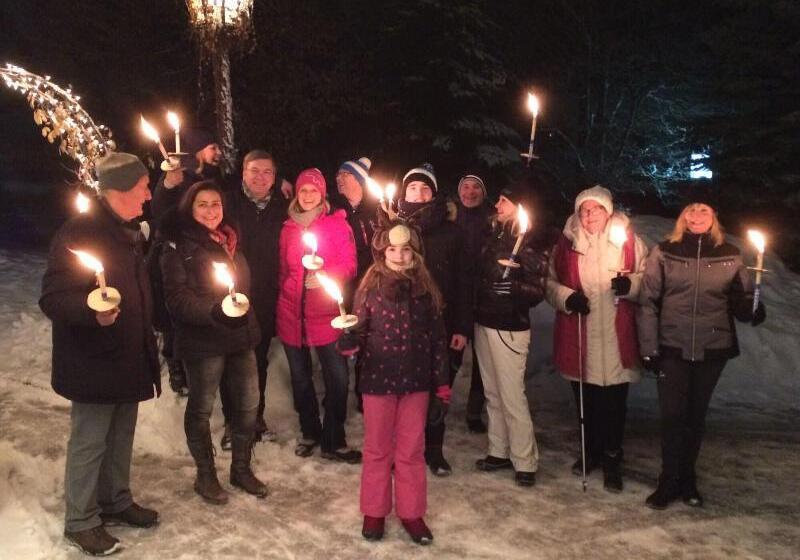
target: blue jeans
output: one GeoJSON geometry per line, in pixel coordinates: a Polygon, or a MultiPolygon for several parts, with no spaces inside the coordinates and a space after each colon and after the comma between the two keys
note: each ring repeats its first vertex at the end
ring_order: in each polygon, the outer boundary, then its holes
{"type": "Polygon", "coordinates": [[[296,347],[284,344],[284,348],[290,369],[295,411],[298,413],[303,438],[319,442],[323,452],[331,452],[346,446],[344,424],[346,417],[349,375],[345,359],[336,351],[335,342],[327,345],[314,347],[321,363],[325,390],[323,405],[325,410],[324,419],[320,422],[319,406],[312,378],[312,361],[309,347],[296,347]]]}
{"type": "Polygon", "coordinates": [[[188,447],[198,464],[209,461],[207,452],[211,447],[210,427],[209,422],[218,389],[222,380],[230,400],[232,434],[234,438],[252,439],[254,431],[259,397],[255,353],[249,349],[226,355],[185,361],[189,392],[184,421],[188,447]]]}

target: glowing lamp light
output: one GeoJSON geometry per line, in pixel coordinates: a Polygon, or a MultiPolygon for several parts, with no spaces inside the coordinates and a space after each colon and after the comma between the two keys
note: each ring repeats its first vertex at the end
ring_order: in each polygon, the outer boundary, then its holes
{"type": "Polygon", "coordinates": [[[75,204],[77,209],[79,213],[84,213],[88,212],[90,206],[90,202],[89,198],[79,191],[75,199],[75,204]]]}
{"type": "Polygon", "coordinates": [[[705,153],[692,153],[690,157],[691,160],[689,176],[693,179],[713,179],[713,171],[707,167],[703,161],[709,159],[709,155],[705,153]]]}
{"type": "Polygon", "coordinates": [[[186,0],[195,25],[202,27],[206,26],[213,29],[220,29],[228,27],[235,27],[241,25],[243,21],[248,20],[252,10],[253,0],[186,0]]]}

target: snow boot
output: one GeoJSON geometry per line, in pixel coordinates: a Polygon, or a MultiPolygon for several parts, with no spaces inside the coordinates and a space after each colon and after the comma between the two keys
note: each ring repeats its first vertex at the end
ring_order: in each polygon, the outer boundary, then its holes
{"type": "Polygon", "coordinates": [[[103,522],[104,526],[117,526],[121,525],[139,528],[149,528],[158,524],[159,519],[158,512],[141,506],[134,502],[126,509],[117,513],[100,513],[100,517],[103,522]]]}
{"type": "Polygon", "coordinates": [[[194,490],[199,495],[207,502],[216,505],[221,505],[228,502],[228,494],[221,486],[217,477],[214,461],[214,449],[211,443],[210,434],[206,434],[206,441],[201,440],[197,441],[187,441],[188,446],[197,466],[197,475],[194,484],[194,490]]]}
{"type": "Polygon", "coordinates": [[[113,554],[121,549],[121,544],[119,540],[113,537],[101,525],[87,530],[71,532],[65,530],[64,537],[71,545],[76,547],[85,554],[93,556],[107,556],[113,554]]]}
{"type": "Polygon", "coordinates": [[[369,541],[375,541],[383,539],[385,528],[385,517],[378,517],[364,516],[364,519],[362,529],[362,536],[369,541]]]}
{"type": "Polygon", "coordinates": [[[679,481],[674,478],[668,478],[662,474],[659,478],[658,485],[655,491],[646,498],[646,505],[652,509],[661,510],[666,509],[670,504],[681,496],[679,481]]]}
{"type": "Polygon", "coordinates": [[[421,545],[429,545],[433,540],[433,535],[422,518],[407,520],[401,518],[401,523],[414,542],[421,545]]]}
{"type": "Polygon", "coordinates": [[[253,444],[252,437],[245,435],[234,434],[232,441],[232,461],[230,473],[230,482],[233,486],[237,487],[258,498],[265,498],[268,493],[268,489],[254,474],[251,469],[251,464],[253,444]]]}
{"type": "Polygon", "coordinates": [[[443,456],[442,447],[432,447],[430,448],[426,448],[425,453],[425,460],[431,471],[435,476],[442,477],[450,476],[452,473],[452,469],[450,465],[443,456]]]}
{"type": "Polygon", "coordinates": [[[609,492],[614,493],[622,493],[623,485],[621,470],[622,450],[618,450],[616,453],[604,452],[603,463],[604,489],[609,492]]]}

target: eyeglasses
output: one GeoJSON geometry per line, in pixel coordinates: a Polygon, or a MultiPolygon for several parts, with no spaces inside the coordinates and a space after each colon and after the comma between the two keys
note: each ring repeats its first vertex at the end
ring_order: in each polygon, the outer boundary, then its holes
{"type": "Polygon", "coordinates": [[[580,215],[588,217],[592,215],[596,215],[602,212],[605,212],[605,208],[599,205],[589,208],[580,208],[580,215]]]}

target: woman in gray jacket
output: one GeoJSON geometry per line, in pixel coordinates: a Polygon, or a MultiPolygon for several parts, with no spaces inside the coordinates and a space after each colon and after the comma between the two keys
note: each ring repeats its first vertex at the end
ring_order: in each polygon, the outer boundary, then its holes
{"type": "Polygon", "coordinates": [[[703,199],[687,205],[680,214],[671,235],[652,250],[648,258],[641,288],[641,316],[638,322],[640,347],[646,368],[658,373],[658,390],[661,413],[662,469],[657,488],[646,500],[646,505],[654,509],[663,509],[679,498],[692,507],[701,507],[704,502],[696,487],[695,466],[702,440],[706,413],[714,389],[727,361],[739,354],[733,318],[756,325],[765,320],[765,309],[760,302],[754,313],[752,283],[738,249],[725,241],[715,210],[703,199]]]}

